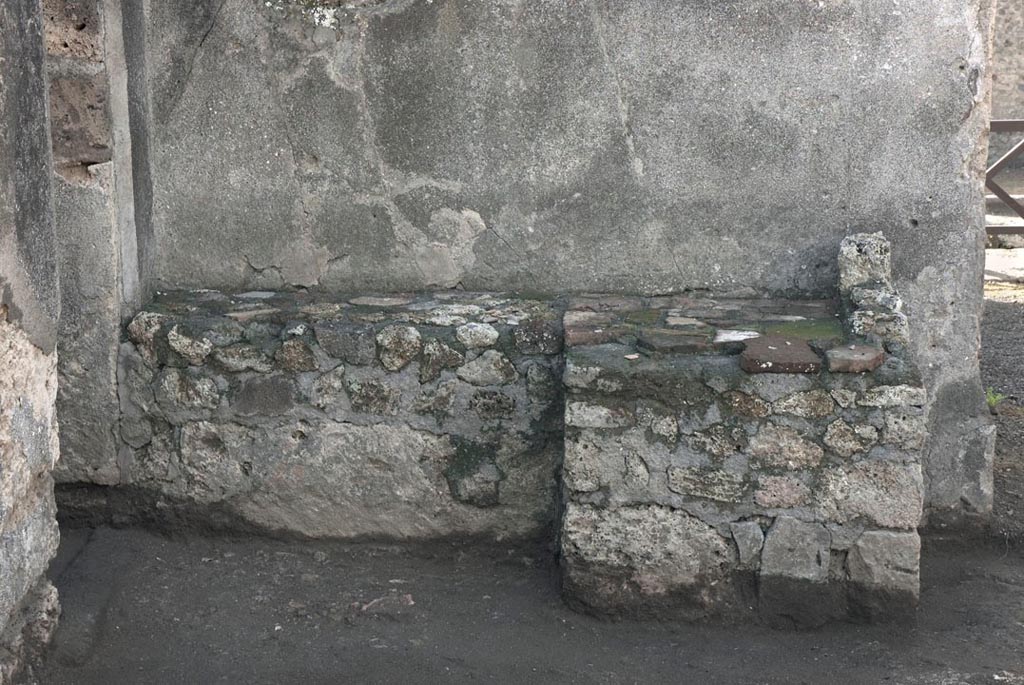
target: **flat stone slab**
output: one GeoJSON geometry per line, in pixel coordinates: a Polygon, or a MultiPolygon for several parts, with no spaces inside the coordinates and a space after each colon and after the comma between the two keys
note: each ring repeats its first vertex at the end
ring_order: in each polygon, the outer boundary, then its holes
{"type": "Polygon", "coordinates": [[[746,346],[740,357],[740,367],[749,373],[786,373],[809,374],[820,372],[822,366],[820,357],[810,347],[805,340],[793,337],[771,336],[763,336],[746,341],[746,346]]]}
{"type": "Polygon", "coordinates": [[[875,346],[859,344],[844,345],[830,349],[826,353],[829,371],[836,373],[863,373],[873,371],[882,365],[886,357],[884,350],[875,346]]]}

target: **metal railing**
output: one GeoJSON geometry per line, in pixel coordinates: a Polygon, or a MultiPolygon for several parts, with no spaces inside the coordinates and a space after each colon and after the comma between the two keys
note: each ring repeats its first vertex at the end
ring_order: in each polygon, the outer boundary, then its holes
{"type": "MultiPolygon", "coordinates": [[[[1022,139],[987,169],[986,174],[985,185],[992,194],[1014,212],[1021,219],[1021,224],[986,224],[986,231],[989,235],[1010,234],[1024,234],[1024,207],[1019,200],[1004,189],[995,181],[995,177],[1014,159],[1024,152],[1024,139],[1022,139]]],[[[990,129],[991,133],[1024,133],[1024,120],[992,120],[990,129]]]]}

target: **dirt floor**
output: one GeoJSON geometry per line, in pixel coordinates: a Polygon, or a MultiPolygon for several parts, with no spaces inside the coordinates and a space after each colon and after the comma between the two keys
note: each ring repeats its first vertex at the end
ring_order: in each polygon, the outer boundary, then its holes
{"type": "Polygon", "coordinates": [[[996,508],[992,538],[968,543],[950,537],[926,536],[923,556],[921,605],[915,620],[879,625],[834,624],[811,632],[776,631],[759,626],[694,626],[666,623],[604,622],[569,611],[561,602],[551,553],[515,549],[484,549],[445,544],[416,548],[197,537],[170,538],[139,530],[67,530],[51,573],[61,592],[64,612],[50,658],[37,674],[40,682],[82,685],[121,683],[423,683],[446,682],[550,683],[1006,683],[1024,685],[1024,343],[1024,250],[992,253],[983,335],[982,373],[997,414],[996,508]]]}
{"type": "Polygon", "coordinates": [[[1019,551],[1000,545],[963,546],[960,542],[934,537],[926,539],[921,607],[915,621],[873,626],[838,624],[810,632],[775,631],[758,626],[730,627],[628,622],[610,623],[573,613],[560,602],[553,565],[521,553],[442,545],[420,549],[200,538],[170,539],[138,530],[68,530],[53,572],[62,593],[64,614],[51,656],[39,681],[83,685],[121,683],[429,683],[442,682],[573,683],[1024,683],[1024,559],[1019,551]]]}
{"type": "Polygon", "coordinates": [[[994,532],[1018,546],[1024,545],[1024,248],[1011,250],[988,250],[985,291],[986,295],[982,335],[981,374],[997,426],[995,473],[995,505],[992,526],[994,532]]]}

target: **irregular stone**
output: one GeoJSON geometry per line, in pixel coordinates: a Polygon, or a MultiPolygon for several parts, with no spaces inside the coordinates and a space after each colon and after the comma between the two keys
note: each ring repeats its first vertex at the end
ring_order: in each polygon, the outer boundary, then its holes
{"type": "Polygon", "coordinates": [[[923,505],[923,480],[920,466],[916,464],[907,465],[882,461],[863,461],[826,471],[823,476],[821,503],[822,511],[829,519],[838,523],[862,520],[879,527],[897,529],[915,529],[921,521],[923,505]]]}
{"type": "Polygon", "coordinates": [[[762,528],[758,523],[751,521],[730,523],[730,530],[738,552],[740,569],[757,571],[760,566],[761,555],[765,537],[762,528]]]}
{"type": "Polygon", "coordinates": [[[455,403],[458,381],[451,380],[440,382],[435,390],[423,392],[416,401],[414,409],[417,413],[434,415],[439,421],[443,417],[451,415],[455,403]]]}
{"type": "Polygon", "coordinates": [[[399,307],[407,305],[413,302],[414,298],[410,297],[396,296],[360,296],[348,300],[349,304],[354,306],[381,307],[387,308],[392,307],[399,307]]]}
{"type": "Polygon", "coordinates": [[[244,328],[243,337],[246,341],[263,349],[268,350],[277,346],[281,336],[282,326],[276,323],[261,321],[250,323],[244,328]]]}
{"type": "Polygon", "coordinates": [[[192,365],[201,365],[212,351],[214,346],[210,340],[202,337],[194,337],[180,325],[174,325],[167,334],[168,346],[182,356],[192,365]]]}
{"type": "Polygon", "coordinates": [[[904,595],[904,599],[916,602],[919,595],[920,547],[920,536],[915,532],[865,531],[850,548],[847,563],[850,581],[865,588],[882,591],[886,594],[897,593],[904,595]]]}
{"type": "Polygon", "coordinates": [[[325,410],[334,407],[344,406],[347,399],[344,382],[345,376],[345,367],[341,365],[317,378],[313,385],[315,396],[314,404],[318,407],[325,410]]]}
{"type": "Polygon", "coordinates": [[[718,458],[722,458],[743,450],[747,446],[748,440],[747,434],[742,428],[735,426],[728,426],[721,424],[714,424],[708,428],[693,435],[690,440],[691,446],[695,449],[705,451],[718,458]]]}
{"type": "Polygon", "coordinates": [[[885,361],[885,352],[880,348],[868,345],[852,344],[833,348],[826,352],[829,371],[835,373],[863,373],[873,371],[879,367],[885,361]]]}
{"type": "Polygon", "coordinates": [[[491,347],[498,341],[499,333],[493,326],[485,323],[475,323],[471,322],[460,326],[456,331],[456,337],[467,349],[486,348],[491,347]]]}
{"type": "Polygon", "coordinates": [[[754,493],[754,500],[757,505],[769,509],[784,509],[805,506],[811,502],[811,489],[802,481],[792,476],[776,476],[766,475],[759,478],[757,488],[754,493]]]}
{"type": "Polygon", "coordinates": [[[209,340],[217,347],[225,347],[240,342],[243,338],[244,329],[236,321],[223,319],[217,321],[208,327],[203,332],[203,337],[209,340]]]}
{"type": "Polygon", "coordinates": [[[209,377],[190,374],[173,368],[168,368],[161,375],[159,388],[161,397],[169,399],[171,407],[190,410],[207,409],[216,409],[220,402],[220,393],[215,381],[209,377]]]}
{"type": "Polygon", "coordinates": [[[119,433],[123,441],[132,447],[137,449],[143,447],[152,440],[153,432],[151,423],[142,417],[122,415],[119,424],[119,433]]]}
{"type": "Polygon", "coordinates": [[[898,312],[867,310],[862,309],[852,313],[849,318],[850,329],[853,334],[871,340],[875,339],[883,341],[888,344],[893,343],[900,345],[909,345],[909,322],[905,314],[898,312]]]}
{"type": "Polygon", "coordinates": [[[626,486],[630,488],[644,488],[648,486],[650,479],[650,474],[648,466],[640,454],[629,452],[624,455],[624,465],[623,480],[626,486]]]}
{"type": "Polygon", "coordinates": [[[828,577],[830,554],[830,535],[822,524],[805,522],[791,517],[779,516],[766,534],[761,557],[761,567],[760,572],[762,576],[777,576],[808,581],[816,583],[824,583],[828,577]]]}
{"type": "Polygon", "coordinates": [[[500,504],[500,483],[502,479],[500,471],[493,463],[485,462],[480,464],[473,471],[458,478],[448,477],[452,495],[458,501],[478,507],[492,507],[500,504]]]}
{"type": "Polygon", "coordinates": [[[390,371],[395,371],[399,370],[415,359],[419,355],[422,346],[420,333],[416,328],[409,326],[391,325],[386,327],[377,334],[376,339],[379,350],[379,358],[383,366],[390,371]]]}
{"type": "Polygon", "coordinates": [[[924,388],[902,385],[885,385],[872,387],[857,402],[861,406],[887,408],[892,407],[923,407],[926,402],[926,393],[924,388]]]}
{"type": "Polygon", "coordinates": [[[706,352],[712,349],[712,342],[713,336],[711,332],[704,333],[682,329],[642,329],[638,335],[637,344],[638,349],[642,351],[657,354],[694,354],[706,352]]]}
{"type": "Polygon", "coordinates": [[[446,368],[456,368],[464,362],[464,355],[437,339],[429,339],[424,346],[419,371],[419,379],[422,384],[435,380],[440,377],[442,370],[446,368]]]}
{"type": "Polygon", "coordinates": [[[855,308],[872,310],[897,312],[902,310],[903,301],[899,294],[891,287],[886,285],[880,285],[873,287],[856,286],[850,289],[850,300],[855,308]]]}
{"type": "Polygon", "coordinates": [[[709,335],[713,335],[714,331],[708,324],[696,318],[686,316],[679,310],[669,310],[666,317],[665,324],[671,327],[709,335]]]}
{"type": "Polygon", "coordinates": [[[679,436],[679,427],[677,418],[662,405],[658,403],[638,400],[636,410],[637,424],[649,428],[654,435],[673,445],[679,436]]]}
{"type": "Polygon", "coordinates": [[[721,395],[727,407],[735,413],[744,417],[757,418],[764,418],[770,415],[772,411],[772,405],[759,398],[749,394],[737,391],[729,391],[721,395]]]}
{"type": "Polygon", "coordinates": [[[499,391],[489,390],[477,390],[470,400],[470,407],[483,419],[487,420],[507,418],[513,414],[515,407],[515,399],[499,391]]]}
{"type": "Polygon", "coordinates": [[[793,469],[813,468],[821,463],[824,453],[821,447],[805,439],[795,429],[769,424],[762,427],[750,441],[749,453],[765,466],[793,469]]]}
{"type": "Polygon", "coordinates": [[[833,388],[830,392],[833,398],[839,406],[845,409],[855,406],[857,398],[857,392],[843,388],[833,388]]]}
{"type": "Polygon", "coordinates": [[[517,351],[523,354],[542,354],[547,355],[561,352],[563,345],[563,337],[557,320],[549,316],[533,316],[523,320],[513,330],[513,336],[517,351]]]}
{"type": "Polygon", "coordinates": [[[566,507],[561,538],[564,579],[563,588],[569,597],[594,609],[605,611],[635,611],[645,600],[660,603],[667,601],[681,602],[680,610],[692,612],[694,616],[702,615],[715,606],[717,598],[714,588],[725,589],[720,582],[734,563],[735,553],[728,541],[707,524],[681,511],[655,505],[604,509],[570,502],[566,507]]]}
{"type": "Polygon", "coordinates": [[[608,479],[603,477],[604,467],[603,463],[608,457],[608,450],[603,449],[603,445],[596,444],[587,434],[566,437],[562,476],[564,484],[569,490],[577,492],[593,492],[608,484],[608,479]]]}
{"type": "Polygon", "coordinates": [[[843,239],[840,245],[838,257],[839,275],[839,290],[844,295],[848,295],[854,286],[877,283],[886,284],[891,283],[891,248],[889,242],[881,232],[871,233],[861,233],[849,236],[843,239]]]}
{"type": "Polygon", "coordinates": [[[259,429],[246,428],[233,424],[222,425],[201,421],[184,425],[181,430],[181,460],[184,473],[180,479],[188,483],[188,492],[191,499],[203,503],[213,502],[249,491],[252,486],[251,475],[246,465],[248,459],[252,459],[253,445],[258,442],[259,429]]]}
{"type": "Polygon", "coordinates": [[[560,384],[552,370],[545,365],[538,363],[529,365],[526,372],[527,384],[527,393],[531,400],[544,404],[549,404],[555,401],[560,393],[560,384]]]}
{"type": "Polygon", "coordinates": [[[317,341],[322,349],[329,355],[351,365],[370,365],[376,357],[376,343],[374,327],[367,325],[346,324],[334,321],[326,321],[314,323],[314,331],[317,341]]]}
{"type": "Polygon", "coordinates": [[[314,353],[305,342],[297,339],[291,339],[284,342],[275,354],[275,358],[283,370],[294,372],[316,371],[318,366],[314,353]]]}
{"type": "Polygon", "coordinates": [[[565,345],[573,347],[591,346],[618,341],[624,337],[632,334],[632,328],[620,325],[604,327],[574,325],[565,327],[565,345]]]}
{"type": "Polygon", "coordinates": [[[888,444],[895,444],[905,449],[912,450],[920,450],[924,448],[927,435],[927,425],[923,415],[896,411],[885,412],[885,424],[882,434],[882,442],[888,444]]]}
{"type": "Polygon", "coordinates": [[[776,413],[790,414],[806,418],[823,418],[832,414],[835,410],[835,403],[829,393],[824,390],[817,389],[806,392],[796,393],[774,403],[773,408],[776,413]]]}
{"type": "Polygon", "coordinates": [[[371,379],[367,380],[349,379],[346,384],[352,408],[355,412],[383,415],[393,415],[397,414],[401,394],[400,390],[380,381],[371,379]]]}
{"type": "Polygon", "coordinates": [[[668,471],[668,488],[677,494],[729,503],[738,503],[744,499],[747,488],[747,484],[743,477],[720,469],[700,467],[670,467],[668,471]]]}
{"type": "Polygon", "coordinates": [[[616,428],[634,425],[635,417],[631,411],[623,407],[610,407],[579,401],[567,402],[565,409],[565,425],[583,428],[616,428]]]}
{"type": "Polygon", "coordinates": [[[127,329],[129,338],[135,344],[145,361],[152,366],[157,361],[156,344],[156,336],[165,322],[170,318],[165,315],[153,312],[143,311],[136,315],[128,325],[127,329]]]}
{"type": "Polygon", "coordinates": [[[615,319],[612,314],[606,312],[580,311],[569,310],[565,312],[563,319],[563,323],[565,327],[576,326],[602,327],[613,323],[615,319]]]}
{"type": "Polygon", "coordinates": [[[876,443],[878,438],[878,432],[873,426],[866,424],[852,426],[840,418],[828,425],[824,439],[824,444],[841,457],[848,458],[858,453],[866,451],[876,443]]]}
{"type": "Polygon", "coordinates": [[[793,373],[806,374],[819,372],[821,368],[821,360],[803,339],[767,335],[746,341],[744,350],[740,356],[740,367],[749,373],[793,373]]]}
{"type": "Polygon", "coordinates": [[[269,357],[261,350],[253,345],[245,344],[236,344],[228,347],[215,349],[212,355],[213,359],[226,370],[232,372],[238,372],[249,370],[264,373],[271,371],[273,366],[269,357]]]}
{"type": "Polygon", "coordinates": [[[294,407],[296,391],[293,381],[285,376],[276,375],[274,376],[257,376],[246,379],[239,388],[232,403],[235,411],[242,415],[278,416],[286,413],[294,407]]]}
{"type": "Polygon", "coordinates": [[[515,368],[505,355],[495,350],[489,349],[484,352],[478,357],[458,368],[455,374],[461,379],[476,386],[500,385],[512,382],[517,376],[515,368]]]}

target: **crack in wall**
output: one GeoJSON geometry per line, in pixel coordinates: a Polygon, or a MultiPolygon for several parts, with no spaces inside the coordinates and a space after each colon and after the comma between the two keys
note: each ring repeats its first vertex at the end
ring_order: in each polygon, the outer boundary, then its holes
{"type": "Polygon", "coordinates": [[[606,37],[606,30],[596,0],[591,5],[591,16],[599,49],[610,74],[614,87],[616,105],[623,131],[624,140],[627,147],[631,163],[631,171],[638,180],[644,176],[644,161],[637,155],[632,129],[629,103],[627,103],[620,76],[608,49],[606,37]]]}

